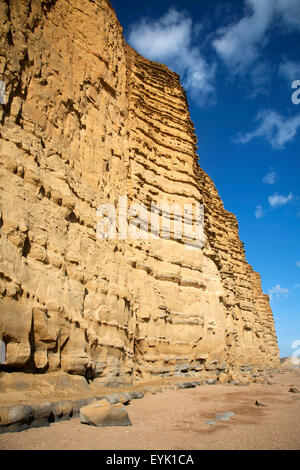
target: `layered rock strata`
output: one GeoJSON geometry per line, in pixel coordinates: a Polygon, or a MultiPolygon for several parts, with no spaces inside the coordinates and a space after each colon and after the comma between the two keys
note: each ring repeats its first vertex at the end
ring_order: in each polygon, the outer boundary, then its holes
{"type": "Polygon", "coordinates": [[[194,128],[190,118],[186,96],[178,76],[166,67],[143,58],[125,43],[120,25],[108,0],[8,0],[0,3],[1,38],[0,79],[6,84],[6,102],[0,106],[1,133],[0,146],[0,338],[5,346],[5,363],[0,367],[7,372],[43,373],[61,371],[94,379],[105,385],[131,384],[135,378],[188,374],[195,375],[210,372],[217,374],[235,370],[246,372],[276,368],[279,364],[278,346],[268,297],[262,293],[259,276],[246,261],[235,216],[226,211],[211,179],[199,166],[194,128]],[[161,206],[162,201],[171,205],[204,204],[204,247],[190,251],[182,240],[174,238],[138,239],[122,237],[119,228],[115,239],[98,239],[97,234],[97,207],[110,202],[118,212],[119,196],[126,196],[128,205],[144,204],[149,218],[151,205],[161,206]]]}

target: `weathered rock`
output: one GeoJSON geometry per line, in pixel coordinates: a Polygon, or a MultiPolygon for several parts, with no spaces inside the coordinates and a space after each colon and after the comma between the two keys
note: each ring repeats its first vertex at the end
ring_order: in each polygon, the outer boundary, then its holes
{"type": "Polygon", "coordinates": [[[51,408],[52,413],[55,421],[64,420],[70,419],[73,415],[73,403],[70,401],[66,400],[62,400],[57,402],[52,403],[51,408]]]}
{"type": "Polygon", "coordinates": [[[182,389],[195,388],[196,386],[197,385],[193,382],[181,382],[183,383],[178,383],[176,387],[178,389],[182,389]]]}
{"type": "Polygon", "coordinates": [[[250,382],[251,376],[248,374],[235,371],[232,371],[230,374],[231,381],[234,381],[234,384],[240,386],[245,386],[249,384],[250,382]]]}
{"type": "Polygon", "coordinates": [[[21,431],[27,429],[33,420],[33,411],[31,406],[27,405],[15,405],[11,407],[8,406],[0,407],[0,433],[21,431]]]}
{"type": "Polygon", "coordinates": [[[203,370],[230,370],[246,364],[263,369],[279,365],[278,347],[268,295],[263,294],[259,275],[247,264],[235,216],[225,210],[213,182],[199,166],[194,128],[190,118],[187,100],[178,76],[165,66],[143,58],[125,43],[120,25],[108,0],[63,0],[44,3],[39,0],[8,0],[1,3],[1,79],[6,83],[6,103],[0,107],[0,311],[0,338],[4,343],[5,364],[1,370],[37,373],[65,372],[98,380],[100,385],[118,386],[131,384],[134,378],[175,372],[180,374],[199,373],[203,370]],[[155,241],[123,236],[113,240],[97,238],[97,207],[110,202],[117,209],[121,196],[128,196],[128,204],[144,204],[148,218],[152,204],[159,207],[163,201],[183,209],[185,204],[203,204],[205,213],[204,246],[192,251],[186,249],[185,241],[175,237],[174,223],[170,240],[165,238],[161,229],[155,241]]]}
{"type": "Polygon", "coordinates": [[[49,426],[50,422],[54,422],[54,416],[52,410],[52,404],[49,402],[44,402],[44,403],[32,405],[33,415],[33,420],[31,424],[32,427],[38,427],[49,426]]]}
{"type": "Polygon", "coordinates": [[[299,393],[299,390],[295,387],[290,387],[288,391],[291,393],[299,393]]]}
{"type": "Polygon", "coordinates": [[[204,382],[208,385],[213,385],[217,383],[217,379],[213,379],[214,378],[210,379],[208,379],[204,382]]]}
{"type": "Polygon", "coordinates": [[[114,393],[112,394],[104,395],[106,396],[102,398],[106,400],[112,405],[113,405],[121,402],[119,400],[119,395],[114,393]]]}
{"type": "Polygon", "coordinates": [[[256,383],[261,384],[265,384],[267,381],[265,377],[256,377],[252,380],[256,383]]]}
{"type": "Polygon", "coordinates": [[[198,380],[194,381],[191,383],[195,384],[196,387],[201,386],[205,384],[204,380],[198,380]]]}
{"type": "Polygon", "coordinates": [[[125,405],[129,404],[132,398],[131,394],[129,393],[113,393],[111,394],[105,395],[104,399],[106,399],[109,403],[113,405],[114,404],[120,403],[125,405]]]}
{"type": "Polygon", "coordinates": [[[73,417],[77,417],[80,416],[80,412],[81,408],[97,401],[95,397],[94,398],[90,398],[80,399],[73,401],[72,406],[73,404],[73,411],[72,413],[73,417]]]}
{"type": "Polygon", "coordinates": [[[0,404],[9,405],[25,402],[24,404],[39,403],[44,402],[46,396],[50,402],[73,399],[76,397],[83,397],[87,396],[91,393],[84,377],[71,375],[59,372],[55,372],[44,374],[31,374],[19,372],[15,373],[14,372],[8,373],[0,372],[0,404]]]}
{"type": "Polygon", "coordinates": [[[144,398],[144,393],[140,391],[132,391],[134,392],[130,392],[130,395],[132,399],[140,399],[144,398]]]}
{"type": "Polygon", "coordinates": [[[225,373],[221,373],[218,377],[218,381],[220,384],[224,384],[230,382],[231,380],[231,376],[225,373]]]}
{"type": "Polygon", "coordinates": [[[95,426],[99,427],[110,426],[130,426],[131,422],[128,416],[128,414],[124,406],[120,403],[112,405],[106,400],[102,400],[98,402],[95,402],[80,409],[80,417],[81,423],[95,426]]]}
{"type": "Polygon", "coordinates": [[[119,397],[119,402],[124,405],[128,405],[130,402],[132,398],[130,394],[131,393],[126,393],[119,394],[118,399],[119,397]]]}
{"type": "Polygon", "coordinates": [[[255,405],[259,407],[263,407],[268,406],[262,402],[258,400],[256,400],[255,405]]]}
{"type": "Polygon", "coordinates": [[[248,386],[250,382],[249,381],[248,379],[242,379],[244,380],[236,381],[235,380],[235,385],[238,386],[248,386]]]}

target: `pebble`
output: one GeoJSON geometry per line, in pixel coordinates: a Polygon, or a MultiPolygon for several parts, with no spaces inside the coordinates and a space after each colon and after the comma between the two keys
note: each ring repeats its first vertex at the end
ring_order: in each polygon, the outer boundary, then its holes
{"type": "Polygon", "coordinates": [[[257,400],[256,399],[255,405],[258,406],[267,406],[267,405],[257,400]]]}

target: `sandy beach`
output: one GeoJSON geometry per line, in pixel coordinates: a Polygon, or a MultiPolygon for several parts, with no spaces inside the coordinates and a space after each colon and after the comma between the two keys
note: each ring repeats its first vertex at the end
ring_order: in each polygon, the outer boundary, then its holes
{"type": "Polygon", "coordinates": [[[98,428],[81,424],[78,417],[68,421],[53,423],[48,427],[31,429],[22,432],[0,435],[0,449],[5,450],[30,449],[37,450],[42,449],[73,450],[77,449],[98,450],[148,450],[152,449],[163,450],[195,450],[208,449],[212,450],[225,449],[237,450],[242,449],[300,449],[300,394],[288,392],[291,385],[300,390],[300,371],[296,370],[274,375],[270,380],[270,384],[251,384],[247,386],[223,385],[205,385],[193,389],[177,390],[170,390],[152,395],[146,395],[144,399],[132,401],[127,408],[132,423],[131,427],[114,427],[98,428]],[[228,421],[215,420],[216,413],[234,412],[228,421]],[[256,406],[256,400],[267,406],[256,406]],[[211,421],[216,421],[215,424],[206,424],[211,421]]]}

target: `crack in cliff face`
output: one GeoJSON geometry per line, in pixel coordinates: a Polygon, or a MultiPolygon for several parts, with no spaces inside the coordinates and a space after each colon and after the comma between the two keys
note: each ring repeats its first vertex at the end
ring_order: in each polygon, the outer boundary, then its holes
{"type": "Polygon", "coordinates": [[[259,277],[245,261],[244,247],[239,239],[237,219],[226,211],[213,183],[198,164],[197,140],[189,114],[186,94],[180,85],[179,77],[165,66],[143,58],[125,43],[120,26],[113,10],[106,0],[74,0],[71,6],[67,0],[25,2],[20,11],[17,0],[7,0],[6,18],[3,24],[5,61],[2,78],[9,88],[8,102],[0,110],[1,127],[0,150],[1,235],[0,242],[0,334],[7,340],[7,369],[40,373],[63,371],[105,384],[129,384],[137,377],[215,374],[246,374],[245,368],[272,369],[278,365],[278,349],[272,314],[267,297],[262,292],[259,277]],[[125,194],[130,204],[143,203],[149,211],[152,203],[189,204],[204,203],[205,243],[203,249],[190,252],[180,239],[136,240],[132,239],[100,240],[96,237],[96,208],[110,201],[115,207],[119,197],[125,194]]]}

